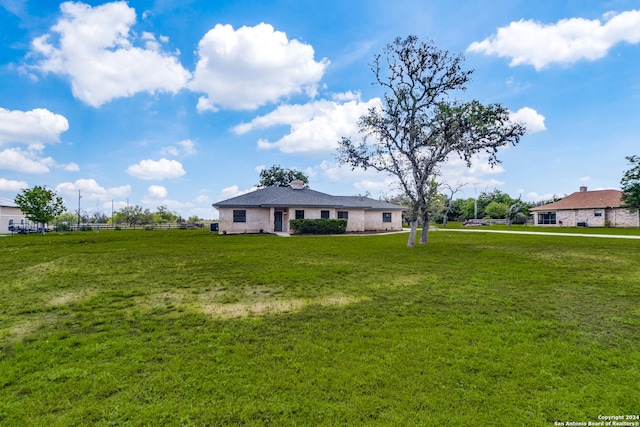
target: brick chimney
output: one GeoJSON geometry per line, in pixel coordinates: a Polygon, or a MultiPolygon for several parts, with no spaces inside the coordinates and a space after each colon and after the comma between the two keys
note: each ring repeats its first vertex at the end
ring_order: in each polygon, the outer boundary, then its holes
{"type": "Polygon", "coordinates": [[[587,192],[587,186],[581,186],[580,188],[580,192],[587,192]]]}
{"type": "Polygon", "coordinates": [[[294,189],[298,190],[300,189],[304,189],[305,186],[303,181],[301,180],[292,180],[290,184],[291,188],[294,189]]]}

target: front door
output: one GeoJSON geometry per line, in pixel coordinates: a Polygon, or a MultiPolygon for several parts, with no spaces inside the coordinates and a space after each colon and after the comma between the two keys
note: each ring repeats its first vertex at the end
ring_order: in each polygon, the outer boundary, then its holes
{"type": "Polygon", "coordinates": [[[274,214],[274,231],[277,232],[282,232],[283,230],[283,212],[281,211],[275,211],[274,214]]]}

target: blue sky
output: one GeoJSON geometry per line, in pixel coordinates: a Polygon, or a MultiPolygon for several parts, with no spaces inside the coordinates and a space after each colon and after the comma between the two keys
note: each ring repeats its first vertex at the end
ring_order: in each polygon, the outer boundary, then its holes
{"type": "Polygon", "coordinates": [[[374,56],[395,38],[413,34],[451,52],[464,54],[466,67],[476,70],[466,92],[454,95],[461,99],[502,104],[530,129],[519,145],[500,150],[501,166],[491,169],[480,156],[470,169],[454,157],[442,168],[441,180],[453,186],[463,185],[459,198],[497,189],[530,202],[571,193],[584,185],[592,189],[617,188],[627,164],[624,156],[640,153],[640,0],[597,1],[577,0],[405,1],[284,0],[280,1],[136,0],[125,2],[57,2],[46,0],[0,0],[0,197],[12,199],[24,188],[44,184],[62,196],[69,211],[78,209],[78,190],[82,193],[81,210],[111,212],[131,203],[153,210],[162,205],[186,217],[217,218],[212,203],[249,191],[259,180],[259,170],[276,164],[306,172],[312,189],[338,195],[371,194],[374,198],[397,191],[392,178],[369,171],[353,171],[336,163],[335,148],[340,136],[358,137],[355,121],[383,95],[368,67],[374,56]]]}

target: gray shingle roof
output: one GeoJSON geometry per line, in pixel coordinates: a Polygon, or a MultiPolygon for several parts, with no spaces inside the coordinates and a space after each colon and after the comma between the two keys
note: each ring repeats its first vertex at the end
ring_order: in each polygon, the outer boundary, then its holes
{"type": "Polygon", "coordinates": [[[334,196],[307,188],[301,189],[294,189],[290,187],[277,187],[273,186],[263,188],[232,198],[212,204],[215,208],[232,207],[318,207],[351,208],[397,210],[405,209],[403,207],[390,203],[365,197],[353,196],[334,196]]]}

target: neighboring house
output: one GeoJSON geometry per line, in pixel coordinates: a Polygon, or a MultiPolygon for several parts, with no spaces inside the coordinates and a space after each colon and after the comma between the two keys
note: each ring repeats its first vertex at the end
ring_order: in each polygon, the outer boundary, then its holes
{"type": "Polygon", "coordinates": [[[290,187],[268,187],[212,204],[219,212],[219,233],[258,233],[289,232],[289,219],[316,219],[320,218],[347,219],[347,232],[383,230],[401,230],[403,207],[386,202],[358,196],[333,196],[306,188],[301,181],[293,181],[290,187]]]}
{"type": "Polygon", "coordinates": [[[12,200],[0,197],[0,234],[8,234],[12,232],[12,228],[16,229],[19,227],[27,227],[30,223],[17,205],[12,200]]]}
{"type": "Polygon", "coordinates": [[[605,190],[587,191],[587,187],[580,187],[580,191],[573,193],[558,201],[530,209],[534,216],[534,225],[579,226],[588,226],[601,227],[605,226],[620,227],[627,227],[640,226],[640,214],[639,210],[632,211],[624,207],[621,198],[623,192],[616,190],[605,190]]]}

